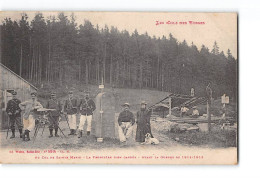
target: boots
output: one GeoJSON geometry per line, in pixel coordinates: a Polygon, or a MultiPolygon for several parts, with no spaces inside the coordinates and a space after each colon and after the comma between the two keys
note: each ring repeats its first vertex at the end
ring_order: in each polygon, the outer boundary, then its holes
{"type": "Polygon", "coordinates": [[[24,140],[25,142],[26,134],[26,129],[22,135],[23,142],[24,140]]]}
{"type": "Polygon", "coordinates": [[[74,130],[73,128],[73,134],[71,135],[77,135],[76,132],[75,128],[74,130]]]}
{"type": "Polygon", "coordinates": [[[15,129],[12,129],[12,137],[11,135],[10,139],[15,138],[15,129]]]}
{"type": "Polygon", "coordinates": [[[70,134],[67,135],[74,135],[74,130],[72,128],[70,131],[70,134]]]}
{"type": "Polygon", "coordinates": [[[87,131],[87,136],[91,135],[90,134],[90,131],[87,131]]]}
{"type": "Polygon", "coordinates": [[[49,138],[53,137],[53,129],[49,129],[50,133],[49,138]]]}
{"type": "Polygon", "coordinates": [[[27,132],[27,141],[30,141],[30,136],[29,135],[30,131],[28,129],[27,132]]]}
{"type": "Polygon", "coordinates": [[[22,129],[19,129],[20,137],[21,139],[22,137],[22,129]]]}
{"type": "Polygon", "coordinates": [[[23,134],[22,135],[23,141],[29,141],[30,140],[29,133],[30,131],[29,130],[25,130],[23,134]]]}
{"type": "Polygon", "coordinates": [[[58,132],[58,128],[55,128],[55,137],[59,137],[58,132]]]}
{"type": "Polygon", "coordinates": [[[82,130],[80,130],[78,136],[78,138],[81,138],[82,136],[82,130]]]}

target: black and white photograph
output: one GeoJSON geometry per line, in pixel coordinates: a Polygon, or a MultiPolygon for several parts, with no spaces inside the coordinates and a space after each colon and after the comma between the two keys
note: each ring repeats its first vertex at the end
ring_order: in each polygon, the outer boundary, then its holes
{"type": "Polygon", "coordinates": [[[23,163],[109,164],[207,164],[236,165],[238,159],[238,14],[233,12],[204,12],[138,12],[52,11],[1,11],[0,16],[1,39],[0,50],[0,163],[23,163]]]}

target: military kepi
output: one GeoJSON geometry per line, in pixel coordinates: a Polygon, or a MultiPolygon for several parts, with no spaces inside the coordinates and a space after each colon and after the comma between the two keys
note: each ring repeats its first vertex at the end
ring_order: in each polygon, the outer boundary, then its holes
{"type": "Polygon", "coordinates": [[[121,106],[126,106],[130,107],[130,104],[126,102],[127,103],[125,103],[121,106]]]}
{"type": "Polygon", "coordinates": [[[31,92],[31,96],[37,96],[37,92],[31,92]]]}

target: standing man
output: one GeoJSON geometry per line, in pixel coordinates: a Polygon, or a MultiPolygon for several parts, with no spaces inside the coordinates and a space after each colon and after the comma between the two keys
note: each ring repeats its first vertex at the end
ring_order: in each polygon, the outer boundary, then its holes
{"type": "Polygon", "coordinates": [[[150,119],[151,115],[151,111],[146,108],[147,103],[144,101],[141,102],[141,107],[140,111],[137,112],[137,123],[136,138],[136,142],[145,142],[145,137],[148,132],[151,136],[152,139],[153,137],[151,131],[150,119]]]}
{"type": "Polygon", "coordinates": [[[92,120],[93,112],[96,108],[94,101],[90,98],[90,96],[89,91],[84,91],[84,98],[80,100],[79,108],[81,113],[79,127],[79,133],[78,138],[82,137],[82,133],[84,125],[87,119],[87,135],[90,135],[91,129],[91,124],[92,120]]]}
{"type": "Polygon", "coordinates": [[[8,101],[6,111],[9,117],[9,121],[10,120],[8,125],[10,125],[10,128],[12,132],[12,137],[11,135],[10,139],[15,138],[15,122],[18,127],[19,132],[20,134],[20,138],[22,138],[22,130],[23,126],[21,122],[21,110],[19,106],[19,105],[21,102],[20,100],[16,98],[17,93],[16,91],[12,91],[12,99],[8,101]]]}
{"type": "Polygon", "coordinates": [[[50,111],[49,114],[49,120],[50,124],[49,126],[50,136],[48,137],[53,137],[53,129],[55,129],[55,137],[59,137],[58,132],[59,119],[60,115],[62,109],[60,101],[58,101],[56,97],[56,93],[54,92],[52,92],[51,95],[51,99],[47,101],[47,103],[46,108],[51,109],[55,109],[54,111],[50,111]]]}
{"type": "Polygon", "coordinates": [[[19,106],[24,112],[23,117],[23,123],[25,131],[24,132],[22,136],[22,137],[24,141],[28,141],[30,140],[29,133],[34,129],[35,125],[35,121],[36,113],[37,109],[43,108],[43,107],[37,100],[37,94],[36,92],[32,92],[31,95],[31,99],[27,101],[20,103],[19,106]]]}
{"type": "Polygon", "coordinates": [[[68,99],[65,100],[64,110],[67,115],[70,129],[70,134],[68,135],[76,135],[76,129],[77,127],[76,122],[77,106],[77,98],[76,100],[73,96],[73,91],[69,91],[69,95],[68,99]]]}
{"type": "Polygon", "coordinates": [[[119,125],[118,130],[120,141],[121,143],[125,143],[126,141],[131,135],[133,131],[133,126],[135,122],[134,116],[132,112],[130,110],[129,112],[130,104],[128,103],[124,103],[124,105],[121,105],[125,108],[124,109],[119,115],[118,119],[118,123],[119,125]]]}

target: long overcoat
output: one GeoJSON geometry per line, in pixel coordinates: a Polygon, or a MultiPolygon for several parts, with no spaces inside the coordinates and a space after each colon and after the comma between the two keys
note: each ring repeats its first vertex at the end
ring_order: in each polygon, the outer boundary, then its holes
{"type": "Polygon", "coordinates": [[[136,138],[136,142],[144,142],[145,140],[145,135],[148,133],[150,133],[152,138],[153,138],[151,131],[150,116],[151,118],[151,111],[144,109],[143,111],[141,108],[141,110],[137,112],[137,123],[136,138]]]}

